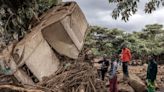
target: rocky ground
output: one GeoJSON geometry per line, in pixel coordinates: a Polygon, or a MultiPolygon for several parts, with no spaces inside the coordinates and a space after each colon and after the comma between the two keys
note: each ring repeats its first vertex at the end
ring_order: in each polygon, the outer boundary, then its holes
{"type": "MultiPolygon", "coordinates": [[[[135,75],[140,78],[140,79],[136,79],[136,80],[140,81],[141,78],[141,80],[146,86],[146,76],[147,64],[145,64],[141,66],[129,66],[129,70],[130,76],[132,79],[134,76],[135,75]]],[[[155,85],[156,83],[156,88],[158,92],[164,92],[164,65],[159,65],[158,68],[158,72],[157,79],[155,85]]],[[[118,70],[118,80],[122,86],[122,72],[121,65],[118,70]]],[[[124,88],[127,89],[125,88],[130,89],[130,86],[129,88],[127,87],[124,88]]]]}

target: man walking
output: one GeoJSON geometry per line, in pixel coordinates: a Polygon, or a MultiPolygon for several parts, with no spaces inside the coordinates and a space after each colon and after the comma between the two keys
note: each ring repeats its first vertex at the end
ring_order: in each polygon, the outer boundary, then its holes
{"type": "Polygon", "coordinates": [[[129,77],[128,66],[128,65],[130,61],[132,56],[131,57],[131,53],[130,48],[129,50],[125,44],[122,49],[121,56],[122,65],[123,71],[123,78],[126,79],[129,77]]]}

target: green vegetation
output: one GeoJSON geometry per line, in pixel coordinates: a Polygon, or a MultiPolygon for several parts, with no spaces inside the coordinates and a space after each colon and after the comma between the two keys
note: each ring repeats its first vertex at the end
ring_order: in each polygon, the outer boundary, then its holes
{"type": "MultiPolygon", "coordinates": [[[[61,0],[0,0],[0,49],[11,43],[16,40],[17,41],[18,41],[23,38],[26,33],[30,31],[29,29],[30,29],[34,26],[39,22],[39,18],[38,17],[47,10],[58,3],[58,1],[63,1],[61,0]]],[[[139,0],[109,0],[109,3],[113,3],[117,6],[116,9],[113,10],[113,14],[112,17],[116,19],[121,15],[122,16],[122,20],[127,21],[131,15],[135,14],[137,10],[137,6],[139,2],[139,0]]],[[[155,10],[156,10],[156,8],[162,5],[164,5],[164,1],[162,0],[150,0],[149,2],[145,4],[145,11],[146,13],[150,13],[155,10]]]]}
{"type": "MultiPolygon", "coordinates": [[[[138,9],[137,10],[138,6],[138,3],[141,1],[139,0],[109,0],[109,3],[113,3],[116,4],[116,7],[113,11],[112,17],[115,19],[116,19],[120,16],[123,18],[121,19],[125,21],[125,22],[129,20],[129,17],[136,13],[138,9]]],[[[149,14],[151,13],[161,6],[164,6],[164,0],[147,0],[147,4],[146,2],[145,7],[143,10],[146,11],[144,12],[149,14]]]]}
{"type": "Polygon", "coordinates": [[[118,53],[120,50],[122,46],[122,45],[127,44],[127,45],[131,50],[133,54],[133,58],[136,59],[146,59],[148,55],[155,54],[155,55],[159,55],[163,53],[164,51],[164,33],[163,26],[159,24],[154,24],[150,25],[146,25],[144,29],[143,27],[143,30],[139,32],[127,33],[124,31],[117,29],[111,29],[103,28],[95,26],[91,27],[90,33],[88,35],[86,39],[86,46],[88,46],[93,51],[94,55],[102,55],[104,54],[111,55],[114,53],[118,53]]]}
{"type": "Polygon", "coordinates": [[[0,49],[2,49],[7,45],[11,43],[15,40],[18,41],[23,38],[26,33],[29,32],[29,28],[30,29],[34,26],[39,22],[39,18],[38,17],[44,12],[54,5],[58,4],[57,3],[57,0],[0,0],[0,49]]]}

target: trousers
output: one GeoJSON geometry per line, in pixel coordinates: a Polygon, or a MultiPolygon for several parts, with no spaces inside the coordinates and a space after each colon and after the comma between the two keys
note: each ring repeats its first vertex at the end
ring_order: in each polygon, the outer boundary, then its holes
{"type": "Polygon", "coordinates": [[[105,74],[107,73],[107,69],[99,69],[98,72],[98,74],[101,80],[104,80],[105,78],[105,74]]]}
{"type": "Polygon", "coordinates": [[[110,87],[109,91],[112,92],[118,92],[118,87],[117,80],[117,76],[114,76],[113,78],[109,80],[110,84],[110,86],[109,89],[110,87]]]}
{"type": "Polygon", "coordinates": [[[122,68],[124,76],[129,77],[128,66],[128,62],[123,62],[122,64],[122,68]]]}

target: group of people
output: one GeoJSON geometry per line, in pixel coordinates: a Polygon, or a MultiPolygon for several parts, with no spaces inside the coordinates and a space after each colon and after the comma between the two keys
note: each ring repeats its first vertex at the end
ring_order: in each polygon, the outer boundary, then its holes
{"type": "MultiPolygon", "coordinates": [[[[101,68],[99,69],[98,70],[98,74],[101,80],[104,80],[105,78],[106,73],[108,73],[109,74],[110,92],[118,92],[117,77],[117,68],[120,62],[122,63],[123,79],[124,81],[128,80],[129,76],[128,66],[132,58],[131,52],[130,49],[128,49],[125,45],[120,52],[121,53],[114,54],[110,59],[111,62],[109,63],[108,59],[107,61],[107,56],[105,55],[102,57],[104,58],[97,63],[101,64],[101,68]],[[110,68],[109,66],[110,64],[110,68]]],[[[150,92],[155,92],[155,85],[154,81],[156,80],[157,70],[158,69],[156,61],[156,56],[154,55],[150,55],[152,56],[149,56],[148,62],[147,75],[146,80],[147,78],[147,91],[150,92]]]]}

